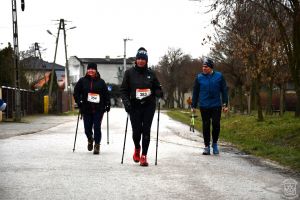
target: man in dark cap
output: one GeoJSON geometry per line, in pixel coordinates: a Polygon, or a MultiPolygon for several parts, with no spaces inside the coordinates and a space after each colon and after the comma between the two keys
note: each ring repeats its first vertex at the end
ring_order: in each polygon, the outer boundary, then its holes
{"type": "Polygon", "coordinates": [[[103,115],[105,111],[108,112],[110,111],[110,99],[108,90],[105,81],[101,78],[99,73],[97,69],[97,63],[89,63],[87,66],[87,72],[85,76],[79,79],[79,80],[75,86],[74,91],[74,98],[83,116],[84,125],[85,133],[87,137],[88,141],[88,145],[87,147],[89,151],[93,151],[93,144],[95,141],[94,148],[94,154],[99,154],[100,150],[101,134],[101,124],[103,115]],[[93,134],[92,128],[94,128],[94,132],[93,134]]]}
{"type": "Polygon", "coordinates": [[[219,154],[219,150],[217,142],[219,138],[220,128],[221,111],[227,112],[228,110],[227,106],[228,102],[227,89],[226,82],[222,74],[214,70],[214,62],[209,58],[205,58],[203,62],[202,73],[198,74],[195,80],[193,89],[192,106],[192,111],[194,113],[198,103],[199,103],[202,120],[203,135],[205,147],[202,155],[210,155],[210,127],[212,122],[212,142],[213,154],[219,154]],[[222,96],[222,101],[220,97],[220,96],[222,96]]]}
{"type": "Polygon", "coordinates": [[[148,68],[148,54],[145,48],[142,47],[138,49],[136,56],[135,66],[127,70],[126,70],[120,89],[122,101],[124,105],[126,112],[129,114],[133,132],[133,139],[135,147],[133,157],[134,162],[139,162],[141,166],[148,166],[147,157],[148,148],[150,143],[150,132],[151,126],[155,111],[156,105],[156,97],[161,98],[163,95],[162,91],[161,86],[156,76],[155,72],[148,68]],[[142,146],[140,142],[142,138],[142,146]]]}

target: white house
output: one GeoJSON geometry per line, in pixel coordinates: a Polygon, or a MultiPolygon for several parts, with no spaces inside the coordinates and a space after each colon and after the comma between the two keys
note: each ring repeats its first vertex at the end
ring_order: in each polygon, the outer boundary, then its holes
{"type": "MultiPolygon", "coordinates": [[[[97,68],[100,74],[101,74],[101,78],[107,83],[115,84],[120,85],[122,80],[123,70],[123,65],[124,59],[122,58],[111,58],[107,56],[106,58],[79,58],[76,56],[71,56],[68,61],[69,65],[70,79],[71,87],[74,88],[75,84],[76,84],[80,77],[82,77],[86,74],[87,66],[88,63],[93,62],[97,64],[97,68]]],[[[129,57],[131,58],[126,59],[126,68],[127,68],[131,67],[134,63],[135,59],[134,57],[129,57]]]]}

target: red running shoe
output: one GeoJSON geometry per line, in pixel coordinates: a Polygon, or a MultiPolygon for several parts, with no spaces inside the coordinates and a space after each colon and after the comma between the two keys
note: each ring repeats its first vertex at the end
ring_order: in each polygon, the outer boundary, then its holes
{"type": "Polygon", "coordinates": [[[134,162],[139,162],[140,160],[140,149],[136,149],[136,147],[134,151],[133,158],[134,162]]]}
{"type": "Polygon", "coordinates": [[[148,166],[147,157],[146,155],[142,155],[140,161],[140,166],[148,166]]]}

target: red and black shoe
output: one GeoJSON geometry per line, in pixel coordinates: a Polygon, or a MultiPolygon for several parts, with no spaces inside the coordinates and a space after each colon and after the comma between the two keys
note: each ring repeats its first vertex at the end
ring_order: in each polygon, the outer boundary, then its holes
{"type": "Polygon", "coordinates": [[[135,161],[136,163],[140,161],[140,147],[139,149],[135,148],[133,156],[134,163],[135,161]]]}
{"type": "Polygon", "coordinates": [[[142,155],[140,159],[140,166],[148,166],[147,157],[146,155],[142,155]]]}

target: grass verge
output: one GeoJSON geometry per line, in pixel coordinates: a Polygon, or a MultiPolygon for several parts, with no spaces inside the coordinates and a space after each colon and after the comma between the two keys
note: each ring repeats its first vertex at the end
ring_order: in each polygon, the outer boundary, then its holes
{"type": "MultiPolygon", "coordinates": [[[[285,113],[284,117],[274,116],[265,116],[265,120],[262,122],[258,122],[256,116],[252,115],[245,115],[231,114],[231,117],[222,116],[221,123],[221,127],[220,140],[232,143],[239,149],[246,153],[265,158],[275,161],[282,165],[287,166],[300,173],[300,118],[295,118],[293,113],[285,113]]],[[[186,124],[190,124],[190,112],[182,110],[170,110],[166,113],[172,118],[186,124]]],[[[195,123],[195,127],[198,131],[202,131],[202,127],[200,113],[198,110],[196,114],[198,116],[195,123]]]]}

